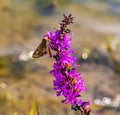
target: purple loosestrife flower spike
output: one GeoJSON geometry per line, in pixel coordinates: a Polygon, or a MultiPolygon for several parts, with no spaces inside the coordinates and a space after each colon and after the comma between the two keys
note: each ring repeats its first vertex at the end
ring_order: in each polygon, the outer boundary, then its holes
{"type": "Polygon", "coordinates": [[[70,44],[72,40],[70,37],[72,34],[71,30],[69,29],[68,28],[69,24],[73,23],[73,19],[72,15],[67,16],[63,14],[64,18],[59,24],[60,28],[55,30],[55,31],[53,34],[50,30],[46,36],[48,37],[49,41],[49,43],[50,49],[54,51],[55,53],[55,55],[53,55],[53,58],[55,58],[56,62],[54,63],[53,68],[50,72],[55,78],[55,79],[53,82],[53,88],[56,92],[57,97],[58,96],[62,95],[66,98],[60,102],[65,103],[70,103],[72,107],[72,109],[76,110],[80,110],[83,115],[89,115],[90,112],[91,111],[86,109],[86,106],[90,104],[90,102],[83,102],[83,100],[81,98],[81,92],[86,90],[86,88],[84,84],[84,80],[81,78],[80,74],[76,72],[75,64],[74,63],[76,60],[76,58],[70,55],[75,51],[71,48],[70,44]]]}
{"type": "Polygon", "coordinates": [[[67,16],[63,14],[64,18],[60,23],[59,26],[60,26],[58,30],[57,28],[53,34],[50,30],[44,37],[48,42],[47,46],[53,53],[54,51],[54,56],[52,53],[52,56],[55,60],[55,62],[53,66],[53,68],[50,72],[54,77],[55,78],[53,82],[53,88],[56,92],[56,95],[59,96],[61,95],[65,97],[65,99],[60,102],[65,103],[70,103],[72,109],[81,111],[82,115],[88,115],[90,114],[90,110],[88,110],[87,111],[86,106],[90,104],[90,102],[84,102],[81,98],[81,92],[86,90],[86,88],[84,84],[84,80],[82,79],[80,74],[76,72],[76,64],[73,63],[76,61],[76,57],[70,55],[75,51],[71,48],[70,44],[72,40],[72,38],[70,37],[72,34],[71,30],[67,27],[72,23],[73,23],[73,18],[71,14],[67,16]]]}

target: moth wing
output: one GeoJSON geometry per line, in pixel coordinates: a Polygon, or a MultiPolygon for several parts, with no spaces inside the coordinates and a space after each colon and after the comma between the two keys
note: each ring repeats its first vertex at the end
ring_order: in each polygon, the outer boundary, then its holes
{"type": "Polygon", "coordinates": [[[37,47],[32,56],[34,58],[38,58],[46,54],[47,53],[46,48],[46,40],[44,38],[38,47],[37,47]]]}

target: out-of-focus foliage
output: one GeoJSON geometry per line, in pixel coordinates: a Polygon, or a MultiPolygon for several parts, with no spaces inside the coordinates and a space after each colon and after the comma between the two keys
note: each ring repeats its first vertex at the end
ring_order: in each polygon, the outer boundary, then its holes
{"type": "Polygon", "coordinates": [[[34,31],[37,26],[38,22],[37,18],[36,18],[37,16],[31,9],[29,5],[25,2],[24,3],[22,6],[18,3],[14,3],[14,1],[7,0],[4,0],[0,1],[0,34],[1,32],[0,36],[3,40],[7,38],[13,40],[11,39],[16,39],[17,41],[15,42],[19,42],[22,38],[27,38],[35,33],[34,32],[34,31]],[[18,39],[15,38],[17,37],[18,39]]]}

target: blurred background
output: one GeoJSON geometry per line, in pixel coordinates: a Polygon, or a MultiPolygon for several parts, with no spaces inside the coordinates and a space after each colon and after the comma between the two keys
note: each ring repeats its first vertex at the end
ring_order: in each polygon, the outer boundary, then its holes
{"type": "Polygon", "coordinates": [[[41,41],[43,35],[49,30],[54,31],[54,27],[57,28],[59,23],[63,18],[63,13],[67,15],[71,14],[75,17],[74,22],[70,27],[74,34],[72,41],[72,47],[76,50],[74,54],[77,58],[76,63],[82,65],[76,70],[81,73],[82,77],[85,81],[85,84],[87,88],[86,92],[82,93],[82,97],[85,101],[90,100],[92,104],[88,107],[92,109],[91,115],[120,115],[120,0],[0,0],[0,115],[28,115],[35,100],[37,100],[38,106],[40,110],[41,115],[80,115],[80,112],[73,112],[70,107],[70,105],[62,104],[60,102],[63,97],[58,98],[55,93],[52,89],[52,82],[54,78],[49,73],[55,60],[48,58],[48,56],[44,56],[38,59],[31,59],[32,52],[38,46],[41,41]]]}

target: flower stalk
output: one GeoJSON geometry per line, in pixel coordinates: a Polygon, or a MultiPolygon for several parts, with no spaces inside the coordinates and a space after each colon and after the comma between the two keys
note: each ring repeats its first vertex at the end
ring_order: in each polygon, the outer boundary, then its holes
{"type": "Polygon", "coordinates": [[[75,64],[76,59],[77,58],[71,55],[75,52],[74,51],[71,47],[70,44],[72,42],[72,38],[71,37],[73,33],[72,32],[68,27],[72,22],[73,24],[73,19],[74,19],[71,14],[67,16],[63,14],[64,18],[60,23],[59,25],[59,29],[55,29],[55,32],[53,33],[50,31],[45,35],[41,43],[37,48],[33,54],[33,58],[38,58],[46,54],[47,52],[49,55],[49,57],[51,57],[55,59],[55,64],[54,62],[53,68],[50,72],[54,77],[55,78],[53,81],[53,88],[56,92],[57,97],[61,95],[66,98],[60,102],[68,104],[67,103],[71,104],[71,108],[76,111],[78,110],[80,111],[82,115],[90,115],[90,109],[88,109],[85,107],[91,103],[88,101],[86,102],[82,100],[81,96],[81,92],[86,91],[86,88],[84,84],[84,81],[81,76],[76,70],[76,66],[79,66],[75,64]],[[53,53],[54,51],[54,55],[53,53]]]}
{"type": "Polygon", "coordinates": [[[90,110],[85,107],[91,103],[89,101],[85,102],[81,99],[81,92],[86,90],[86,88],[84,84],[84,80],[81,77],[80,73],[77,73],[76,69],[76,65],[74,62],[76,61],[76,57],[70,55],[74,53],[74,51],[71,47],[70,44],[72,40],[71,35],[72,35],[72,31],[67,27],[72,23],[73,23],[73,19],[72,15],[67,15],[69,16],[64,15],[63,14],[64,18],[60,23],[59,26],[60,26],[58,30],[57,28],[53,34],[50,30],[45,36],[46,37],[48,42],[48,46],[50,50],[54,51],[54,55],[51,56],[55,59],[55,62],[53,66],[53,69],[49,72],[54,76],[55,80],[53,82],[53,88],[56,92],[56,95],[59,96],[61,95],[65,97],[65,99],[60,102],[65,103],[69,103],[71,104],[71,108],[76,111],[78,110],[80,111],[82,115],[88,115],[90,114],[90,110]]]}

